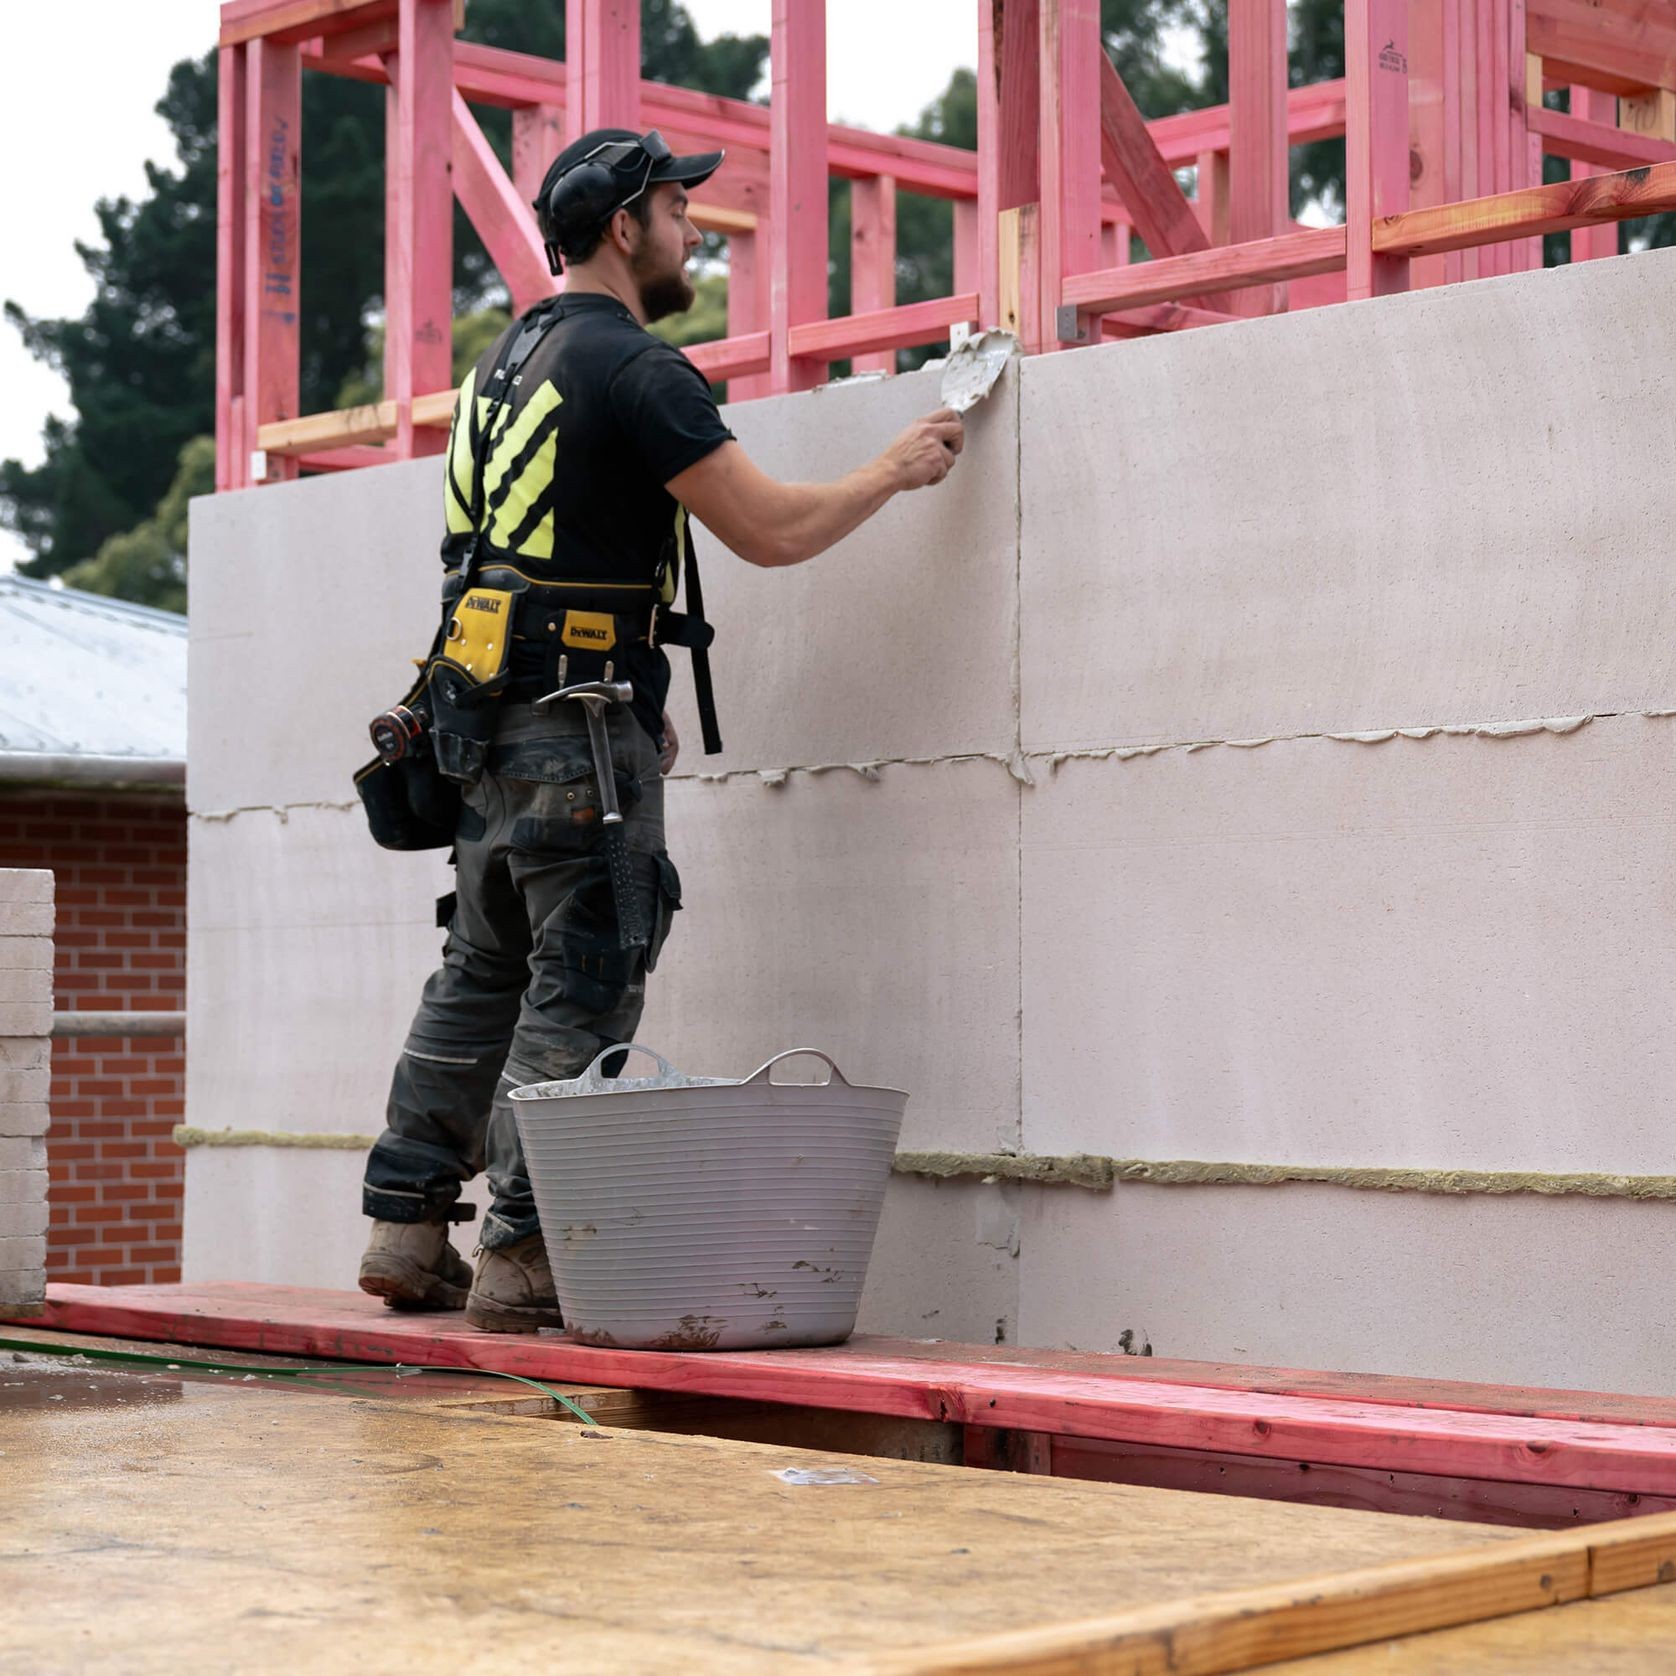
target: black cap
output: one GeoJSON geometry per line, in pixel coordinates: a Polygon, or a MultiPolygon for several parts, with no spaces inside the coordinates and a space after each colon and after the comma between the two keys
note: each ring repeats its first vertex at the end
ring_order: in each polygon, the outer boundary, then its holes
{"type": "Polygon", "coordinates": [[[676,157],[655,129],[645,135],[623,128],[593,129],[564,148],[549,167],[533,205],[544,239],[551,247],[590,232],[653,185],[671,182],[693,187],[709,178],[725,157],[721,151],[676,157]]]}

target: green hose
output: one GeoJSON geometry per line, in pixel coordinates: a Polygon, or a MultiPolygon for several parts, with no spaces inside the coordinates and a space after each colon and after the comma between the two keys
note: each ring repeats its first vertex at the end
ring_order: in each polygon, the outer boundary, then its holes
{"type": "MultiPolygon", "coordinates": [[[[49,1357],[71,1356],[175,1370],[319,1382],[323,1387],[354,1395],[365,1395],[354,1387],[323,1380],[322,1375],[343,1372],[343,1364],[326,1363],[303,1366],[251,1366],[153,1354],[44,1344],[35,1341],[0,1339],[0,1349],[49,1357]]],[[[600,1424],[571,1398],[541,1381],[498,1370],[398,1363],[394,1364],[352,1364],[371,1369],[387,1369],[397,1375],[429,1372],[486,1376],[516,1381],[549,1397],[590,1427],[600,1424]]]]}

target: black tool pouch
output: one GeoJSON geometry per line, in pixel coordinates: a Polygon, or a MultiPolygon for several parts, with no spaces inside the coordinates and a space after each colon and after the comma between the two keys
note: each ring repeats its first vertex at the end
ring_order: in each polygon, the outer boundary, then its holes
{"type": "MultiPolygon", "coordinates": [[[[388,850],[411,851],[451,846],[461,805],[459,787],[441,774],[428,732],[421,734],[408,754],[391,763],[377,757],[355,773],[354,780],[374,841],[388,850]]],[[[405,702],[413,703],[418,688],[405,702]]]]}

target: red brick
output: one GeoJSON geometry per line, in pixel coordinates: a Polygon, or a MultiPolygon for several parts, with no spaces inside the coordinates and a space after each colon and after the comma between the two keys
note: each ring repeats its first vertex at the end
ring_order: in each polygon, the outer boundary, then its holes
{"type": "Polygon", "coordinates": [[[122,1204],[146,1201],[152,1196],[152,1189],[149,1184],[128,1182],[109,1182],[98,1185],[99,1202],[122,1204]]]}
{"type": "Polygon", "coordinates": [[[67,1182],[62,1185],[52,1181],[49,1185],[48,1197],[49,1209],[60,1206],[66,1207],[93,1202],[102,1191],[109,1191],[94,1184],[76,1184],[67,1182]]]}
{"type": "Polygon", "coordinates": [[[95,1224],[108,1224],[125,1221],[127,1213],[123,1206],[94,1204],[77,1206],[71,1219],[77,1227],[95,1224]]]}
{"type": "Polygon", "coordinates": [[[135,1219],[144,1222],[168,1222],[178,1215],[179,1208],[178,1204],[162,1203],[149,1203],[135,1206],[133,1212],[135,1219]]]}
{"type": "Polygon", "coordinates": [[[120,1162],[105,1162],[99,1159],[76,1163],[71,1171],[77,1181],[120,1180],[124,1178],[124,1169],[120,1162]]]}

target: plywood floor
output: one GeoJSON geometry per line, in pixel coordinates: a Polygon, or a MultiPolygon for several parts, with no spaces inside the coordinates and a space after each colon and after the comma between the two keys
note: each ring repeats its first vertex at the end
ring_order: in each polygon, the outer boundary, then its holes
{"type": "Polygon", "coordinates": [[[1202,1593],[1518,1539],[1511,1530],[838,1455],[286,1390],[69,1367],[50,1372],[0,1356],[0,1596],[7,1604],[0,1670],[150,1672],[242,1669],[561,1670],[567,1675],[853,1668],[880,1654],[1202,1593]],[[787,1469],[845,1470],[871,1481],[796,1485],[778,1476],[787,1469]]]}

